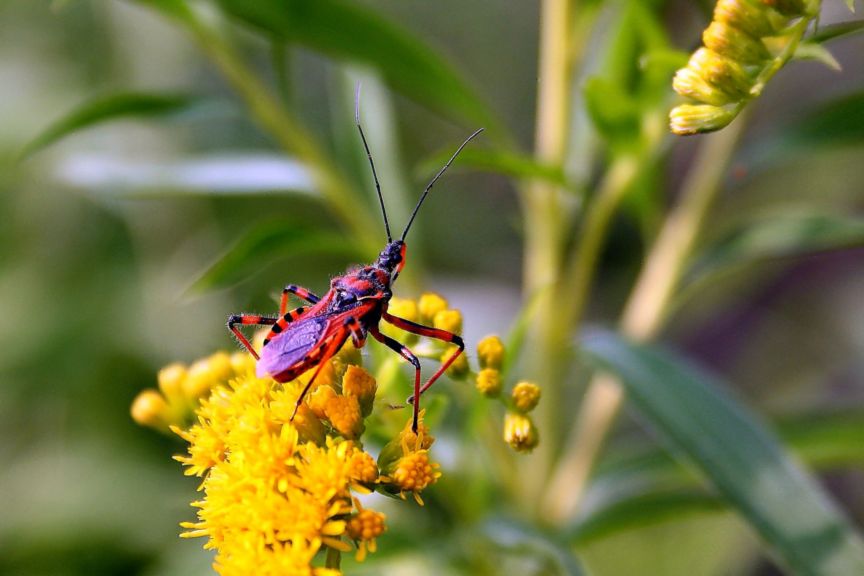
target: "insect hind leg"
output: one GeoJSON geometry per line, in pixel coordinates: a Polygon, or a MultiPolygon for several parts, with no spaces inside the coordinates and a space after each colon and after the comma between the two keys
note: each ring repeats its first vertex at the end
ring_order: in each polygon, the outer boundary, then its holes
{"type": "Polygon", "coordinates": [[[311,304],[316,304],[320,301],[320,297],[316,295],[307,289],[293,284],[289,284],[284,287],[281,297],[279,315],[281,316],[286,314],[289,294],[293,294],[311,304]]]}
{"type": "MultiPolygon", "coordinates": [[[[370,331],[374,338],[393,350],[412,364],[415,369],[414,392],[411,398],[418,397],[422,391],[420,386],[421,376],[421,369],[419,360],[410,349],[396,340],[382,333],[376,328],[370,331]]],[[[417,430],[419,417],[419,401],[413,403],[413,418],[412,429],[416,434],[417,430]]]]}
{"type": "Polygon", "coordinates": [[[250,343],[237,326],[238,325],[258,325],[271,326],[276,324],[278,318],[249,314],[237,314],[228,316],[227,325],[228,329],[232,332],[237,339],[257,361],[259,356],[250,343]]]}

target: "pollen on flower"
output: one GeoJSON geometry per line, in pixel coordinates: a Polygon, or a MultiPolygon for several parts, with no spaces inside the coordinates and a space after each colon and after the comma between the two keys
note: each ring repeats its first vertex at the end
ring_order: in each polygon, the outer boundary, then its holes
{"type": "Polygon", "coordinates": [[[349,474],[352,481],[364,484],[373,484],[378,479],[379,471],[375,459],[369,454],[363,451],[358,450],[353,453],[350,462],[350,470],[349,474]]]}
{"type": "Polygon", "coordinates": [[[519,412],[528,413],[536,407],[540,399],[541,394],[541,390],[537,384],[525,381],[521,381],[513,388],[512,395],[513,405],[519,412]]]}
{"type": "Polygon", "coordinates": [[[422,505],[419,493],[432,484],[436,482],[441,475],[438,464],[431,461],[427,450],[419,450],[407,454],[397,461],[393,470],[388,476],[390,483],[396,487],[401,493],[413,492],[416,501],[422,505]]]}

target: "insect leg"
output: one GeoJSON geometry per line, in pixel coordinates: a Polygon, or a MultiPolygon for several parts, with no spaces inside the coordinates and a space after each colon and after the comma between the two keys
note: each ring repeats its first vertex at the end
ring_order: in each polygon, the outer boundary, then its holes
{"type": "Polygon", "coordinates": [[[385,311],[382,315],[383,319],[397,327],[412,333],[427,337],[434,338],[446,342],[456,344],[458,348],[439,368],[420,389],[416,394],[408,399],[408,403],[413,403],[416,398],[430,387],[450,366],[464,350],[465,346],[461,337],[448,331],[425,326],[392,315],[385,311]]]}
{"type": "Polygon", "coordinates": [[[241,314],[228,316],[227,327],[233,333],[238,340],[250,353],[257,361],[260,357],[247,339],[236,325],[276,325],[277,319],[275,318],[250,314],[241,314]]]}
{"type": "Polygon", "coordinates": [[[360,324],[354,316],[346,318],[345,325],[350,332],[353,346],[358,349],[363,347],[365,345],[366,335],[361,328],[360,324]]]}
{"type": "Polygon", "coordinates": [[[293,284],[285,286],[282,292],[279,313],[280,316],[284,315],[287,310],[288,298],[289,294],[294,294],[300,298],[312,304],[316,304],[320,301],[320,297],[319,297],[305,288],[293,284]]]}
{"type": "MultiPolygon", "coordinates": [[[[420,383],[421,377],[421,371],[419,359],[407,347],[396,340],[382,333],[376,327],[370,330],[374,338],[393,350],[412,364],[415,370],[414,394],[412,398],[419,395],[421,391],[420,383]]],[[[419,415],[419,401],[413,405],[413,420],[412,429],[416,434],[419,415]]]]}
{"type": "Polygon", "coordinates": [[[298,397],[290,420],[293,421],[301,405],[303,400],[321,371],[325,363],[329,361],[338,351],[341,346],[345,341],[347,335],[343,333],[334,336],[320,345],[325,349],[318,362],[315,372],[298,397]]]}

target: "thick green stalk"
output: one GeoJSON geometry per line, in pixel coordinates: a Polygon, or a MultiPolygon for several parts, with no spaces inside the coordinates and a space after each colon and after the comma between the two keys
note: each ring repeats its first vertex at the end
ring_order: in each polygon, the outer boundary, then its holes
{"type": "MultiPolygon", "coordinates": [[[[649,254],[623,313],[620,328],[625,335],[636,340],[651,339],[662,326],[668,305],[675,291],[683,269],[692,251],[705,218],[716,195],[745,122],[740,117],[737,122],[718,134],[707,137],[683,187],[681,201],[669,215],[649,254]]],[[[549,519],[563,523],[575,512],[583,495],[593,466],[623,402],[623,390],[613,377],[595,376],[588,388],[564,454],[547,491],[544,507],[549,519]]]]}
{"type": "MultiPolygon", "coordinates": [[[[527,497],[524,502],[536,501],[545,481],[546,471],[551,467],[554,451],[554,432],[557,428],[557,398],[560,394],[560,379],[556,377],[560,361],[550,339],[556,322],[554,303],[549,290],[544,289],[557,283],[562,257],[565,219],[561,187],[535,180],[523,188],[521,195],[525,225],[524,282],[526,299],[538,294],[540,299],[533,336],[536,343],[530,362],[531,374],[544,386],[544,399],[538,413],[542,443],[533,456],[534,464],[523,480],[527,497]]],[[[570,113],[569,87],[571,80],[571,40],[573,0],[544,0],[541,4],[539,69],[539,83],[536,114],[535,143],[535,157],[539,162],[551,165],[561,165],[565,159],[570,113]]]]}

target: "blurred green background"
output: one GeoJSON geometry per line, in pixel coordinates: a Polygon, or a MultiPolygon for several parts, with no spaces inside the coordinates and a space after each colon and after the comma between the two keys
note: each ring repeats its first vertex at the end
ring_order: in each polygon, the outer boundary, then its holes
{"type": "MultiPolygon", "coordinates": [[[[128,407],[139,390],[153,386],[159,367],[235,346],[223,324],[229,312],[273,310],[277,292],[289,281],[323,292],[330,277],[369,252],[320,203],[307,178],[249,118],[243,105],[183,29],[136,2],[3,0],[0,9],[0,386],[0,575],[208,574],[211,558],[198,541],[180,541],[177,523],[191,518],[196,479],[186,478],[171,457],[183,444],[133,424],[128,407]],[[17,151],[50,124],[95,95],[133,91],[193,94],[202,101],[167,118],[120,121],[82,132],[16,164],[17,151]],[[255,260],[237,281],[202,292],[189,289],[205,270],[250,229],[269,222],[335,233],[360,256],[337,250],[302,250],[255,260]]],[[[737,385],[745,402],[775,419],[857,406],[864,413],[864,247],[738,267],[717,276],[678,306],[663,337],[737,385]]],[[[864,35],[852,35],[831,44],[842,74],[815,62],[796,62],[781,73],[757,103],[704,237],[717,238],[747,217],[816,211],[853,215],[863,209],[864,133],[854,135],[799,145],[785,132],[822,103],[864,90],[864,35]]],[[[478,125],[455,114],[442,114],[383,86],[370,72],[300,46],[282,52],[285,77],[272,77],[273,47],[247,28],[226,24],[225,34],[288,102],[307,127],[368,194],[369,174],[352,122],[354,81],[363,77],[366,127],[396,229],[442,155],[478,125]]],[[[396,293],[407,297],[429,289],[440,291],[465,315],[466,341],[509,329],[522,301],[522,223],[514,182],[506,176],[455,168],[437,186],[412,235],[408,277],[396,293]]],[[[520,0],[441,1],[383,0],[361,3],[425,42],[456,68],[524,151],[533,148],[540,6],[520,0]]],[[[598,574],[776,574],[781,572],[758,551],[757,539],[731,512],[715,512],[656,520],[595,539],[580,551],[583,562],[598,574]]],[[[375,574],[497,573],[475,556],[499,555],[507,574],[567,574],[567,567],[519,558],[518,547],[485,547],[476,526],[459,523],[434,501],[423,511],[391,509],[391,530],[379,542],[383,558],[347,572],[375,574]]],[[[643,197],[635,194],[615,222],[601,260],[588,320],[610,324],[625,298],[659,220],[685,175],[699,139],[669,140],[643,197]]],[[[712,8],[705,2],[651,2],[651,7],[676,47],[694,49],[712,8]]],[[[821,477],[858,527],[864,522],[864,473],[859,462],[843,461],[821,477]]],[[[655,442],[626,414],[610,447],[610,460],[655,442]]],[[[616,16],[625,2],[603,2],[593,32],[598,47],[617,34],[616,16]]],[[[568,159],[567,171],[590,175],[603,160],[595,152],[568,159]]],[[[841,1],[825,4],[822,25],[850,18],[841,1]]],[[[589,49],[578,86],[605,65],[602,56],[589,49]]],[[[577,115],[573,123],[595,143],[587,118],[577,115]]],[[[369,230],[383,243],[382,229],[369,230]]],[[[518,463],[531,468],[533,455],[518,463]]]]}

